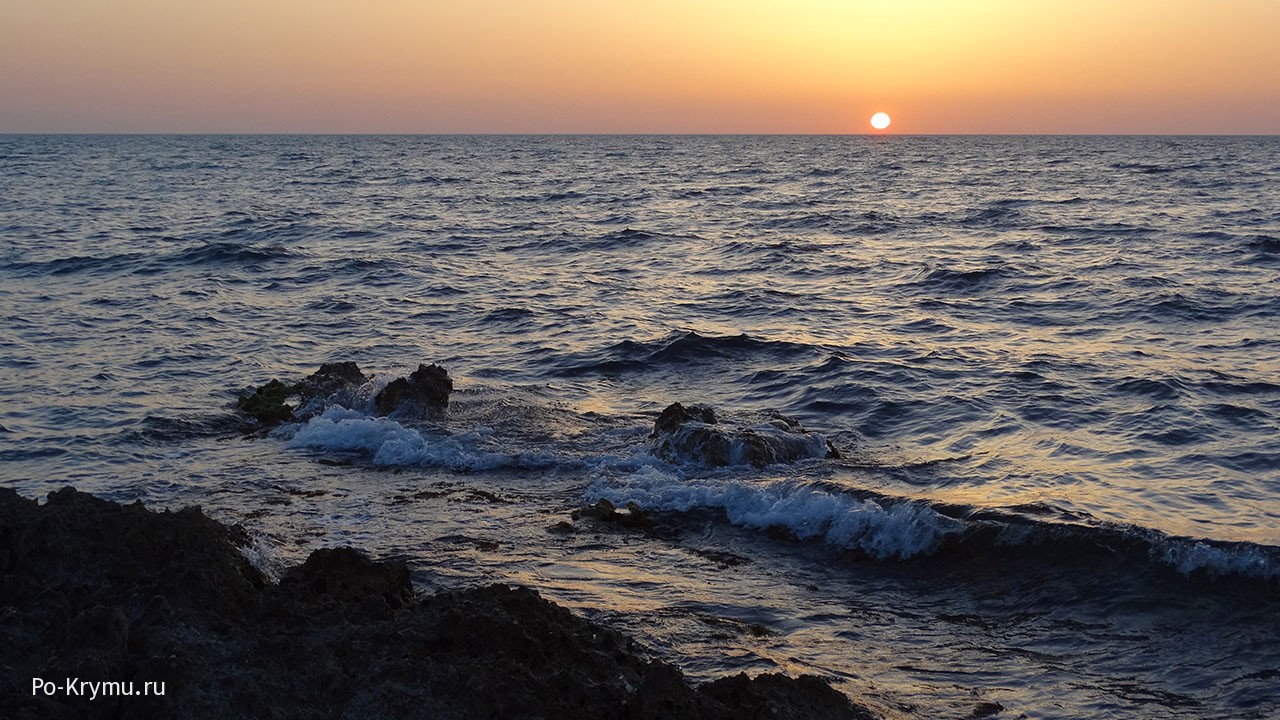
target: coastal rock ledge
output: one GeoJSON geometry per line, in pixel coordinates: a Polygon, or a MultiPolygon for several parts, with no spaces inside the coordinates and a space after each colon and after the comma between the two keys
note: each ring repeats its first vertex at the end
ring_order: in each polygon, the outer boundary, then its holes
{"type": "Polygon", "coordinates": [[[418,598],[403,563],[376,562],[351,549],[320,550],[273,584],[236,549],[246,541],[243,533],[207,518],[197,509],[154,513],[138,503],[125,506],[67,488],[52,494],[43,505],[0,487],[0,718],[495,718],[776,719],[873,717],[817,677],[739,676],[692,687],[674,666],[645,658],[639,645],[613,630],[589,622],[523,588],[498,585],[418,598]],[[32,693],[35,677],[62,684],[68,681],[122,683],[139,694],[146,683],[164,683],[164,696],[130,697],[32,693]]]}

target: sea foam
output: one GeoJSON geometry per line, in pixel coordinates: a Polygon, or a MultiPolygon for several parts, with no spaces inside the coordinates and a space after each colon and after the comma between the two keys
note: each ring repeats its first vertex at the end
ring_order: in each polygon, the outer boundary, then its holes
{"type": "Polygon", "coordinates": [[[858,550],[880,559],[907,558],[934,552],[947,536],[960,531],[961,523],[920,505],[908,502],[889,504],[814,488],[795,481],[781,480],[755,482],[721,477],[684,479],[655,468],[644,468],[623,478],[596,479],[588,490],[589,500],[606,499],[618,505],[634,502],[648,510],[685,512],[697,508],[722,509],[730,523],[748,528],[763,529],[776,526],[784,527],[801,540],[820,539],[837,547],[858,550]]]}
{"type": "Polygon", "coordinates": [[[1153,559],[1188,575],[1200,570],[1211,575],[1238,576],[1267,580],[1280,579],[1280,569],[1277,565],[1275,556],[1260,546],[1243,543],[1235,543],[1227,545],[1217,545],[1206,542],[1182,538],[1164,538],[1152,542],[1150,553],[1153,559]]]}
{"type": "Polygon", "coordinates": [[[287,441],[287,447],[337,451],[356,451],[370,453],[372,464],[386,466],[413,466],[436,467],[460,471],[481,471],[509,467],[542,467],[554,463],[554,459],[538,455],[492,452],[478,446],[485,440],[486,431],[482,429],[454,435],[426,437],[419,431],[384,417],[369,417],[360,412],[334,405],[306,423],[282,431],[285,435],[292,434],[287,441]]]}

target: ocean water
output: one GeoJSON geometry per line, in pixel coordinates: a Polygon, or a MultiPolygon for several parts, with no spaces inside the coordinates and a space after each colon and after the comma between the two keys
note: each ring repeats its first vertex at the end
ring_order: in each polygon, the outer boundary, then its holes
{"type": "Polygon", "coordinates": [[[162,508],[198,504],[215,518],[244,525],[258,540],[249,552],[269,571],[324,545],[349,544],[408,560],[426,590],[500,581],[528,583],[556,601],[628,632],[699,680],[744,671],[816,672],[889,718],[965,718],[983,703],[999,703],[1002,718],[1275,718],[1280,708],[1280,137],[580,137],[0,136],[0,482],[36,497],[65,485],[162,508]],[[727,422],[750,425],[771,409],[794,417],[843,452],[773,466],[716,468],[656,450],[649,435],[658,412],[671,402],[711,404],[727,422]],[[247,432],[234,398],[271,378],[296,379],[333,360],[353,360],[376,378],[363,394],[270,432],[247,432]],[[445,365],[457,388],[444,418],[372,417],[367,394],[422,362],[445,365]],[[577,519],[575,534],[547,530],[599,498],[641,506],[658,524],[653,533],[577,519]]]}

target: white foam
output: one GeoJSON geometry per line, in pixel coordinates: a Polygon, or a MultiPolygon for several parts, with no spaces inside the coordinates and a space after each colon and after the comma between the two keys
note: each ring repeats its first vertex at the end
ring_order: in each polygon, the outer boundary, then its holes
{"type": "Polygon", "coordinates": [[[488,451],[477,446],[486,439],[485,429],[455,435],[427,438],[421,432],[384,417],[373,418],[356,411],[334,406],[304,424],[292,427],[287,447],[337,451],[361,451],[369,453],[374,464],[388,466],[414,466],[437,467],[461,471],[480,471],[508,467],[541,467],[554,463],[554,459],[536,455],[514,455],[488,451]]]}
{"type": "Polygon", "coordinates": [[[261,572],[271,583],[278,583],[288,565],[277,547],[261,535],[254,534],[250,538],[249,543],[238,548],[240,552],[252,566],[261,572]]]}
{"type": "Polygon", "coordinates": [[[1270,556],[1259,547],[1246,545],[1222,547],[1203,542],[1177,539],[1167,539],[1153,544],[1151,553],[1154,558],[1171,566],[1184,574],[1190,574],[1200,569],[1216,575],[1236,575],[1266,579],[1280,578],[1280,570],[1270,556]]]}
{"type": "Polygon", "coordinates": [[[647,510],[687,511],[699,507],[721,508],[731,523],[750,528],[786,527],[800,539],[820,539],[839,547],[861,550],[877,558],[906,558],[934,551],[946,536],[959,531],[960,523],[919,505],[905,502],[887,506],[874,501],[817,489],[789,481],[754,482],[722,478],[683,479],[654,468],[645,468],[624,478],[597,479],[588,490],[590,500],[606,499],[619,506],[633,501],[647,510]]]}

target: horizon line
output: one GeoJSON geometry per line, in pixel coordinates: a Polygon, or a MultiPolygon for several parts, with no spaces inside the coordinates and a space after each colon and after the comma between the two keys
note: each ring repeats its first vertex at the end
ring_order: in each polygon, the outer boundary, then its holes
{"type": "Polygon", "coordinates": [[[550,131],[472,132],[461,131],[439,132],[375,131],[51,131],[0,131],[0,136],[154,136],[158,137],[191,136],[312,136],[316,137],[339,136],[461,137],[634,137],[639,136],[662,137],[967,137],[1279,137],[1280,132],[1207,133],[1203,132],[1020,132],[998,133],[969,132],[909,133],[881,132],[603,132],[550,131]]]}

